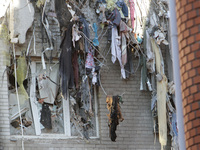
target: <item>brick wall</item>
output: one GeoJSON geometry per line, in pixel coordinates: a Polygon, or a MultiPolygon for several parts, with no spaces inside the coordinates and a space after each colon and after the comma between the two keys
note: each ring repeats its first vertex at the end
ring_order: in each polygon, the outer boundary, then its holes
{"type": "Polygon", "coordinates": [[[200,0],[176,0],[177,17],[178,33],[179,52],[180,60],[180,65],[181,69],[180,71],[181,75],[182,93],[183,105],[184,121],[186,144],[186,149],[192,149],[197,150],[200,146],[200,0]]]}

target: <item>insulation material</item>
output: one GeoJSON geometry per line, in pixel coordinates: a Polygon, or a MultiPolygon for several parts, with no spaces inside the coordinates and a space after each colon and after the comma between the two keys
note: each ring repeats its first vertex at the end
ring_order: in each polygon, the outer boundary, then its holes
{"type": "Polygon", "coordinates": [[[163,64],[162,55],[159,48],[155,42],[155,40],[153,39],[151,39],[152,47],[155,53],[156,61],[156,69],[157,73],[161,74],[162,75],[162,79],[161,81],[157,81],[157,102],[158,116],[159,134],[159,140],[161,144],[162,147],[166,145],[167,143],[167,127],[166,110],[166,103],[167,85],[167,79],[165,75],[164,74],[164,69],[162,65],[163,64]]]}
{"type": "Polygon", "coordinates": [[[38,65],[37,72],[38,76],[37,79],[39,88],[39,92],[40,98],[44,98],[44,102],[51,104],[53,104],[55,100],[58,91],[58,87],[57,83],[59,83],[59,72],[58,74],[59,69],[59,65],[57,64],[55,65],[47,65],[48,70],[43,70],[41,65],[38,65]]]}
{"type": "Polygon", "coordinates": [[[28,100],[29,97],[27,92],[24,87],[23,82],[26,78],[27,70],[27,65],[25,56],[20,56],[17,61],[17,71],[16,69],[17,75],[17,82],[19,85],[18,91],[19,95],[20,105],[24,104],[25,101],[28,100]]]}

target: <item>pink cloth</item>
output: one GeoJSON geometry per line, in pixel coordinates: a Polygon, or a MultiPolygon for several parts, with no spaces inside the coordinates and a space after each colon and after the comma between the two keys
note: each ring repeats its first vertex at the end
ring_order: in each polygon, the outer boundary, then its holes
{"type": "Polygon", "coordinates": [[[134,5],[135,5],[133,0],[129,0],[130,8],[130,13],[132,25],[133,30],[134,28],[134,5]]]}
{"type": "Polygon", "coordinates": [[[92,48],[90,48],[86,58],[85,67],[88,68],[94,68],[95,66],[94,59],[93,55],[94,51],[92,48]]]}

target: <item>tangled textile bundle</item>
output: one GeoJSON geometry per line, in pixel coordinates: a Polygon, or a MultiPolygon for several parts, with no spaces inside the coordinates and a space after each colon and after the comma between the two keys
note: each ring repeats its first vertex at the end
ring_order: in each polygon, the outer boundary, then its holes
{"type": "Polygon", "coordinates": [[[107,96],[106,100],[107,106],[108,111],[109,109],[109,114],[107,114],[107,115],[109,119],[109,131],[110,137],[112,141],[115,141],[117,136],[115,130],[116,132],[117,126],[119,123],[119,119],[122,122],[124,119],[121,113],[119,102],[121,97],[117,95],[118,96],[107,96]]]}

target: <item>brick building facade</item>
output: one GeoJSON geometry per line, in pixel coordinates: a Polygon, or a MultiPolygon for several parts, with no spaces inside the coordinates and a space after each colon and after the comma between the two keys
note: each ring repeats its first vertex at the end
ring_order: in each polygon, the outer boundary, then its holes
{"type": "Polygon", "coordinates": [[[176,9],[178,32],[179,55],[180,59],[180,64],[181,84],[183,104],[184,126],[185,135],[186,143],[186,149],[190,149],[195,150],[199,149],[200,145],[200,91],[199,93],[200,87],[200,0],[176,0],[176,9]]]}

